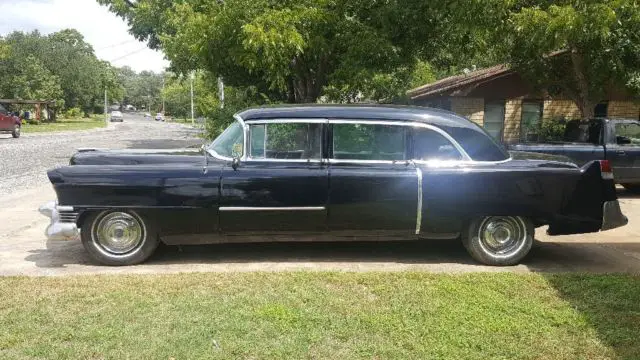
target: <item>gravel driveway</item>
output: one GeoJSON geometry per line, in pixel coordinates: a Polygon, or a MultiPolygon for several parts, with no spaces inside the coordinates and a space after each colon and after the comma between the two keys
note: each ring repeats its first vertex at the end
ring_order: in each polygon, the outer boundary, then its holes
{"type": "Polygon", "coordinates": [[[184,147],[201,143],[196,137],[197,131],[177,124],[159,123],[137,117],[125,117],[125,123],[112,125],[107,129],[78,132],[26,135],[18,140],[0,138],[0,275],[54,275],[112,273],[157,273],[199,271],[268,271],[291,270],[382,271],[414,270],[440,272],[501,271],[527,272],[532,271],[627,272],[640,273],[640,221],[640,197],[620,191],[622,209],[631,222],[625,227],[606,232],[572,236],[546,237],[542,228],[537,231],[537,241],[530,255],[520,266],[502,268],[482,266],[473,263],[459,242],[448,241],[350,243],[316,243],[232,244],[180,247],[163,247],[145,264],[128,267],[107,267],[93,265],[79,242],[48,242],[43,233],[49,220],[37,213],[37,206],[56,197],[46,177],[46,170],[55,166],[67,164],[69,158],[78,147],[139,148],[167,148],[184,147]]]}

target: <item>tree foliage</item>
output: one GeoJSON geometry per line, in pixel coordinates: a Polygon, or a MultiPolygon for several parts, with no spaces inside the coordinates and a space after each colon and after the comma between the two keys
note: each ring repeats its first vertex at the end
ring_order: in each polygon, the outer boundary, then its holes
{"type": "Polygon", "coordinates": [[[463,10],[459,4],[426,1],[314,0],[227,0],[223,1],[185,0],[180,1],[158,0],[137,1],[133,7],[130,2],[122,0],[98,0],[128,21],[132,32],[138,39],[148,41],[150,46],[162,49],[171,61],[175,72],[184,73],[194,69],[203,69],[213,74],[223,76],[227,84],[236,87],[253,87],[273,101],[314,102],[326,94],[329,100],[342,101],[364,98],[375,100],[393,98],[406,90],[419,58],[444,65],[467,57],[446,56],[446,50],[455,45],[463,50],[475,43],[467,41],[473,29],[455,20],[455,16],[479,6],[480,1],[471,1],[463,10]]]}
{"type": "Polygon", "coordinates": [[[92,48],[77,30],[67,29],[44,36],[37,31],[27,33],[15,31],[0,39],[0,76],[3,80],[0,84],[0,97],[45,100],[56,100],[59,104],[69,108],[79,107],[86,113],[93,112],[97,106],[102,107],[105,86],[112,100],[119,101],[122,97],[122,88],[114,68],[108,63],[97,59],[92,48]]]}
{"type": "Polygon", "coordinates": [[[588,118],[593,116],[594,108],[597,103],[606,98],[612,89],[627,86],[630,91],[637,91],[640,87],[640,4],[633,0],[565,1],[506,1],[505,17],[494,19],[503,23],[495,25],[497,41],[498,32],[504,35],[496,43],[501,45],[507,60],[521,71],[532,82],[552,95],[562,95],[574,100],[580,109],[583,117],[588,118]]]}

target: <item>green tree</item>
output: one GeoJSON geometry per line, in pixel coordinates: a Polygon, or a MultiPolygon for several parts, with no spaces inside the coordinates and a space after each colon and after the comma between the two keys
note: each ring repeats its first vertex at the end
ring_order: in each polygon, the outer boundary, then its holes
{"type": "Polygon", "coordinates": [[[417,59],[436,59],[443,64],[449,61],[440,48],[459,45],[448,40],[463,41],[467,30],[456,22],[454,15],[461,6],[429,1],[311,0],[282,1],[266,0],[231,0],[219,1],[185,0],[177,2],[166,0],[150,0],[134,3],[123,0],[97,0],[128,21],[132,32],[138,39],[148,41],[151,47],[162,49],[171,61],[176,73],[185,73],[194,69],[203,69],[213,74],[223,76],[228,85],[241,88],[252,86],[273,101],[314,102],[323,95],[338,101],[366,98],[380,99],[392,97],[406,89],[417,59]]]}
{"type": "Polygon", "coordinates": [[[52,74],[34,56],[30,55],[23,61],[19,62],[16,68],[16,72],[11,81],[13,92],[11,97],[21,99],[42,99],[46,100],[62,98],[62,90],[60,86],[58,77],[52,74]]]}
{"type": "Polygon", "coordinates": [[[495,18],[499,23],[494,23],[495,39],[499,39],[507,60],[539,88],[547,91],[552,95],[562,94],[575,101],[585,119],[593,117],[595,105],[605,98],[610,89],[626,85],[630,91],[638,91],[640,86],[640,6],[634,0],[564,1],[522,1],[505,1],[504,16],[495,18]]]}

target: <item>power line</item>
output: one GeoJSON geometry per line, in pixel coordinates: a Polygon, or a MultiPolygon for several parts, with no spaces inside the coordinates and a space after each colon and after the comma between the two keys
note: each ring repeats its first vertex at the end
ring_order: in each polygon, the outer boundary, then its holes
{"type": "Polygon", "coordinates": [[[110,45],[96,49],[96,51],[98,51],[115,47],[127,44],[134,42],[137,42],[137,40],[133,39],[134,40],[130,40],[115,44],[110,45]]]}
{"type": "Polygon", "coordinates": [[[140,52],[146,49],[147,49],[146,45],[145,47],[139,49],[132,52],[131,52],[119,57],[112,60],[109,60],[109,62],[114,62],[122,59],[140,52]]]}

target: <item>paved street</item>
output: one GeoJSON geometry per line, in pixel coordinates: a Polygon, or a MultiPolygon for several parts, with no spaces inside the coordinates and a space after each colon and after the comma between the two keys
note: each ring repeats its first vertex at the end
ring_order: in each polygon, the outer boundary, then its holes
{"type": "Polygon", "coordinates": [[[530,255],[522,265],[506,268],[488,267],[475,264],[458,241],[449,241],[351,243],[235,244],[183,247],[162,247],[146,264],[129,267],[107,267],[93,265],[79,242],[48,242],[42,234],[49,220],[37,213],[37,206],[56,197],[44,173],[48,168],[66,164],[76,148],[84,147],[133,148],[184,147],[201,143],[194,130],[182,125],[162,123],[130,116],[121,124],[113,124],[107,129],[51,134],[25,135],[20,140],[0,137],[0,275],[55,275],[109,273],[161,273],[193,271],[243,271],[316,270],[385,271],[414,270],[440,272],[499,271],[526,272],[530,271],[561,272],[565,271],[592,272],[640,272],[640,215],[640,197],[619,190],[623,210],[630,219],[629,226],[606,232],[573,236],[547,237],[542,229],[537,230],[537,241],[530,255]]]}

